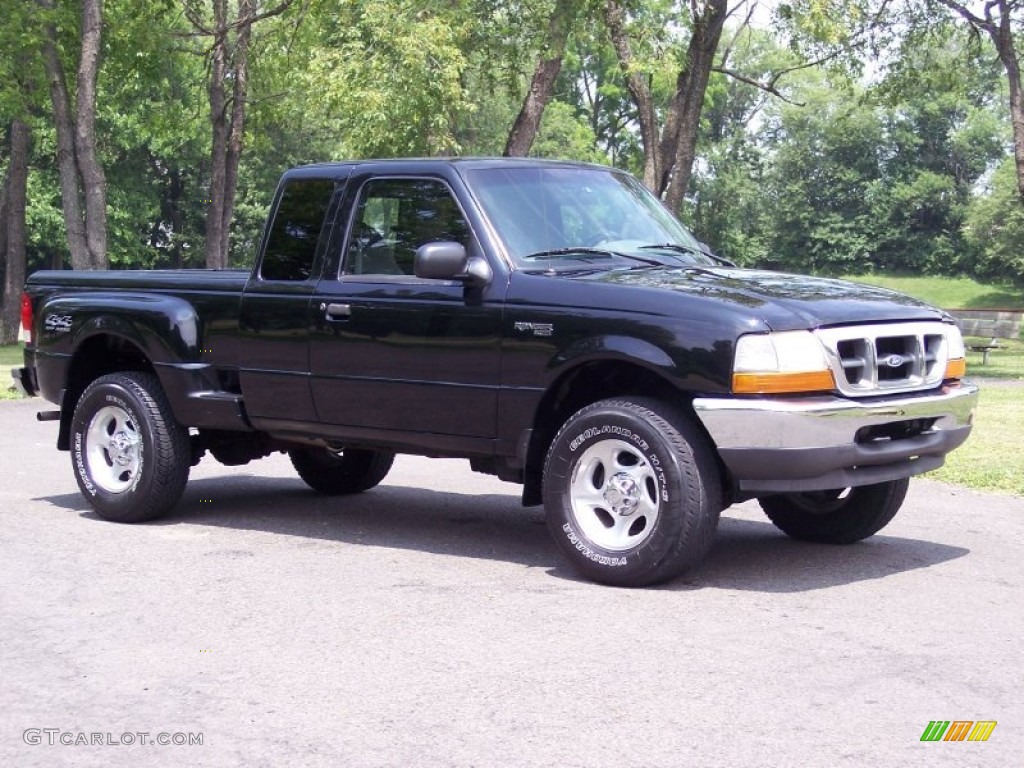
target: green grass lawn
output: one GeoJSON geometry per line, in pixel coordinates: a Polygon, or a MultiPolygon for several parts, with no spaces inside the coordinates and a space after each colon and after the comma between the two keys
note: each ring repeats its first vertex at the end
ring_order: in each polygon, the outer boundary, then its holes
{"type": "Polygon", "coordinates": [[[869,275],[844,276],[843,279],[889,288],[913,296],[936,306],[948,309],[1013,309],[1024,310],[1024,287],[1001,285],[986,285],[969,278],[956,278],[925,276],[893,276],[873,274],[869,275]]]}
{"type": "Polygon", "coordinates": [[[23,365],[22,344],[0,346],[0,400],[16,399],[20,397],[19,393],[14,389],[10,373],[11,368],[23,365]]]}
{"type": "Polygon", "coordinates": [[[927,477],[977,489],[1024,495],[1024,385],[1015,383],[987,382],[981,384],[981,399],[975,415],[975,425],[971,435],[963,446],[948,456],[945,466],[927,477]]]}

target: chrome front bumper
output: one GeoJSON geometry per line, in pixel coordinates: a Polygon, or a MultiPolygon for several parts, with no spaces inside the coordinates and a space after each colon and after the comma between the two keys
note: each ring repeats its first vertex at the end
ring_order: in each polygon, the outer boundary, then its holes
{"type": "Polygon", "coordinates": [[[945,455],[963,443],[969,434],[979,389],[968,382],[923,394],[855,400],[830,396],[795,398],[695,398],[693,406],[741,491],[756,494],[830,489],[870,484],[916,475],[942,466],[945,455]]]}

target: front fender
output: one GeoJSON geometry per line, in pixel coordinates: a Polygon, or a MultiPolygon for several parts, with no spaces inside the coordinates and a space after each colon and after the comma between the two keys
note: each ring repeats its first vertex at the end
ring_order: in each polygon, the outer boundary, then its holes
{"type": "Polygon", "coordinates": [[[665,375],[672,376],[677,372],[676,363],[665,351],[652,343],[641,339],[620,335],[602,335],[579,339],[557,352],[550,360],[548,370],[556,376],[562,371],[584,363],[595,361],[619,361],[635,363],[658,371],[665,375]]]}

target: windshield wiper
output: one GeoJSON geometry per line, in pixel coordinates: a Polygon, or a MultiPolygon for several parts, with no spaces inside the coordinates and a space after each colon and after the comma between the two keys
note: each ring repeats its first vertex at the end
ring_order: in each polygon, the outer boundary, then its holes
{"type": "Polygon", "coordinates": [[[611,258],[618,257],[651,266],[671,266],[659,260],[622,252],[584,246],[566,247],[541,251],[525,256],[522,260],[538,260],[546,258],[571,256],[577,253],[582,261],[589,257],[598,256],[602,258],[611,258]]]}
{"type": "Polygon", "coordinates": [[[735,263],[726,258],[700,248],[674,243],[664,243],[660,244],[656,244],[640,246],[641,251],[649,249],[654,250],[658,249],[671,251],[684,254],[705,257],[724,266],[735,267],[735,263]]]}

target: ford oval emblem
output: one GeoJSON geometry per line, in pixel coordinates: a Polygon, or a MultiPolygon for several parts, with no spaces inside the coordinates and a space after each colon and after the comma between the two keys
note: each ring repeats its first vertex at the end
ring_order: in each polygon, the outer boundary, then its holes
{"type": "Polygon", "coordinates": [[[887,366],[894,369],[901,367],[905,362],[903,356],[896,354],[891,354],[883,361],[887,366]]]}

